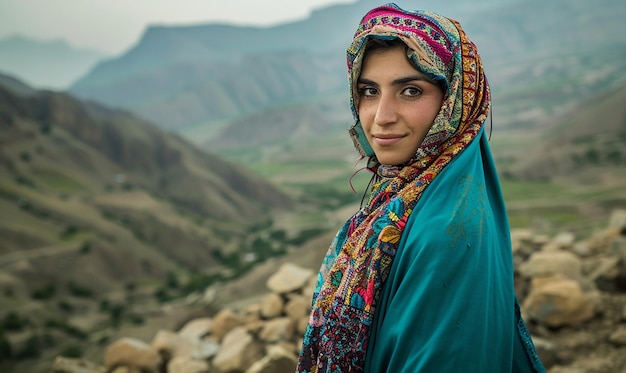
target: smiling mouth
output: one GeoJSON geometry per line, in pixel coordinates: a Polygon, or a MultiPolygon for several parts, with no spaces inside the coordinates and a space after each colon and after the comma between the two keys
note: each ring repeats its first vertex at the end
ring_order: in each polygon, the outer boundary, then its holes
{"type": "Polygon", "coordinates": [[[400,141],[404,136],[400,135],[384,135],[380,134],[382,135],[375,135],[373,136],[375,143],[381,146],[389,146],[394,144],[400,141]]]}

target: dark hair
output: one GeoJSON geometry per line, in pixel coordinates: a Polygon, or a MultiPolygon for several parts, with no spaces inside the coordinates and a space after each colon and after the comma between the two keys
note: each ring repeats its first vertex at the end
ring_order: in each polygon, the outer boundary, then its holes
{"type": "Polygon", "coordinates": [[[397,47],[403,47],[407,52],[409,48],[402,40],[398,38],[388,39],[384,39],[373,37],[369,37],[366,42],[365,49],[364,53],[366,54],[372,52],[397,47]]]}

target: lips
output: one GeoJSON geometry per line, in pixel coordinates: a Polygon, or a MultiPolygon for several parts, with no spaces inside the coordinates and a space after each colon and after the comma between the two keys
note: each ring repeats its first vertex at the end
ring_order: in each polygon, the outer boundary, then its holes
{"type": "Polygon", "coordinates": [[[391,134],[376,134],[378,135],[373,135],[373,140],[374,138],[375,143],[381,146],[388,146],[393,145],[401,140],[404,136],[405,135],[391,134]]]}

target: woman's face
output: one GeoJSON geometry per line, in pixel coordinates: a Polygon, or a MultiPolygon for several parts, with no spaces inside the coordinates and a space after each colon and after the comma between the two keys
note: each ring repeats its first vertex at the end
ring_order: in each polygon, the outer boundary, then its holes
{"type": "Polygon", "coordinates": [[[408,61],[404,47],[393,47],[373,51],[364,57],[361,73],[357,83],[358,93],[358,114],[366,136],[380,163],[386,165],[398,165],[406,162],[414,156],[430,128],[441,107],[444,94],[441,88],[420,72],[408,61]]]}

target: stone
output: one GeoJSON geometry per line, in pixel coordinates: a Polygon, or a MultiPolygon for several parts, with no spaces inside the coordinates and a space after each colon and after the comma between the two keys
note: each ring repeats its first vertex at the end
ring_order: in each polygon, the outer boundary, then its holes
{"type": "Polygon", "coordinates": [[[588,257],[592,255],[592,251],[588,242],[584,241],[580,242],[575,243],[571,249],[571,252],[579,256],[580,257],[588,257]]]}
{"type": "Polygon", "coordinates": [[[552,239],[552,242],[556,244],[560,249],[569,249],[574,245],[575,241],[575,236],[573,233],[569,232],[562,232],[558,234],[552,239]]]}
{"type": "Polygon", "coordinates": [[[213,320],[212,330],[212,334],[218,341],[222,339],[228,332],[237,327],[243,325],[244,321],[241,317],[233,313],[233,311],[229,309],[224,309],[215,316],[213,320]]]}
{"type": "Polygon", "coordinates": [[[626,326],[622,325],[623,326],[620,326],[610,335],[609,340],[612,343],[618,346],[626,346],[626,326]]]}
{"type": "Polygon", "coordinates": [[[605,291],[615,291],[616,280],[621,272],[620,266],[621,262],[620,258],[614,257],[600,257],[594,262],[594,266],[591,270],[588,276],[589,279],[594,282],[598,289],[605,291]]]}
{"type": "Polygon", "coordinates": [[[210,334],[212,330],[213,322],[212,318],[204,317],[206,318],[202,318],[194,319],[188,322],[179,330],[178,334],[182,336],[187,337],[193,340],[196,339],[201,339],[205,336],[210,334]]]}
{"type": "Polygon", "coordinates": [[[260,317],[261,311],[261,305],[257,303],[255,303],[246,307],[245,312],[245,314],[248,318],[249,316],[256,317],[260,317]]]}
{"type": "Polygon", "coordinates": [[[57,356],[53,363],[52,372],[55,373],[106,373],[106,368],[85,360],[80,359],[68,358],[61,356],[57,356]]]}
{"type": "Polygon", "coordinates": [[[308,316],[304,317],[303,317],[296,321],[296,329],[298,334],[300,335],[304,335],[308,326],[310,317],[308,316]]]}
{"type": "Polygon", "coordinates": [[[237,327],[224,336],[222,343],[217,354],[213,360],[213,365],[218,373],[230,373],[243,372],[263,357],[263,346],[253,339],[251,335],[247,333],[244,327],[237,327]]]}
{"type": "Polygon", "coordinates": [[[293,337],[295,330],[295,321],[287,317],[283,317],[267,321],[263,326],[259,334],[259,339],[265,342],[272,343],[290,339],[293,337]]]}
{"type": "Polygon", "coordinates": [[[191,355],[194,347],[192,340],[174,332],[163,330],[159,330],[151,342],[152,347],[156,349],[163,358],[166,361],[176,356],[187,356],[191,355]]]}
{"type": "Polygon", "coordinates": [[[132,368],[124,366],[119,366],[109,373],[143,373],[142,371],[136,368],[132,368]]]}
{"type": "Polygon", "coordinates": [[[524,302],[523,308],[528,318],[539,322],[551,327],[559,327],[569,325],[573,326],[578,325],[590,319],[594,316],[599,299],[598,294],[594,292],[587,294],[583,292],[579,283],[571,279],[556,275],[555,276],[534,278],[531,284],[531,290],[524,302]]]}
{"type": "Polygon", "coordinates": [[[284,294],[298,290],[304,287],[309,279],[313,275],[313,271],[290,263],[285,263],[280,268],[280,269],[267,280],[267,287],[273,292],[277,294],[284,294]]]}
{"type": "Polygon", "coordinates": [[[297,364],[297,360],[296,356],[283,347],[278,345],[268,347],[267,354],[260,360],[254,363],[250,368],[245,371],[245,373],[294,373],[297,364]]]}
{"type": "Polygon", "coordinates": [[[250,321],[246,322],[245,327],[248,332],[249,333],[254,336],[258,336],[258,335],[263,328],[265,324],[266,323],[262,320],[252,320],[254,321],[250,321]]]}
{"type": "Polygon", "coordinates": [[[106,348],[104,359],[104,363],[108,370],[112,370],[119,366],[125,366],[131,368],[135,368],[146,373],[155,373],[159,372],[162,361],[161,357],[156,348],[153,347],[142,341],[132,338],[124,337],[114,342],[106,348]]]}
{"type": "Polygon", "coordinates": [[[167,373],[211,373],[211,369],[209,365],[206,361],[199,360],[195,360],[188,357],[175,357],[168,363],[167,368],[167,373]]]}
{"type": "Polygon", "coordinates": [[[551,241],[550,237],[546,235],[535,235],[537,236],[533,236],[532,243],[537,247],[541,247],[545,245],[551,241]]]}
{"type": "Polygon", "coordinates": [[[532,243],[533,241],[533,231],[529,229],[521,228],[513,228],[515,229],[511,229],[510,233],[512,242],[513,241],[517,241],[525,243],[532,243]]]}
{"type": "Polygon", "coordinates": [[[309,315],[311,308],[311,301],[305,297],[301,295],[293,294],[289,298],[285,307],[285,314],[294,320],[298,320],[309,315]]]}
{"type": "Polygon", "coordinates": [[[196,341],[193,346],[193,349],[191,354],[191,358],[199,360],[208,360],[212,358],[216,355],[219,350],[219,345],[216,341],[212,340],[204,340],[200,341],[196,341]]]}
{"type": "Polygon", "coordinates": [[[617,209],[612,212],[609,219],[609,228],[614,229],[620,232],[623,232],[626,228],[626,210],[622,209],[617,209]]]}
{"type": "Polygon", "coordinates": [[[582,262],[576,255],[565,251],[541,251],[532,254],[526,263],[521,265],[519,270],[522,276],[529,278],[552,276],[550,275],[561,274],[572,279],[581,279],[581,274],[582,262]]]}
{"type": "Polygon", "coordinates": [[[261,317],[265,319],[269,319],[278,317],[282,315],[283,311],[284,303],[282,298],[280,295],[273,293],[269,293],[263,297],[261,304],[260,313],[261,317]]]}

